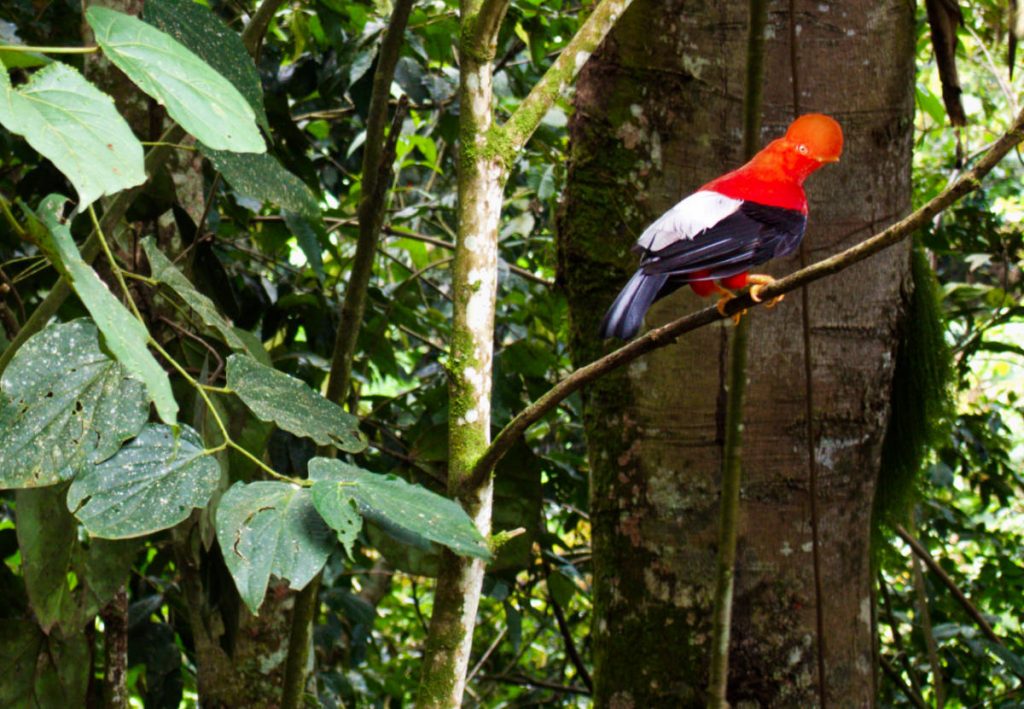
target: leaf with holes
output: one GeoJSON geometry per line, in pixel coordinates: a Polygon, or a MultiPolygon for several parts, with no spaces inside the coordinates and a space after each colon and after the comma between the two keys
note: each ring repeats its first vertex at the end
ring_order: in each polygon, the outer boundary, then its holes
{"type": "Polygon", "coordinates": [[[362,518],[359,511],[357,502],[353,496],[351,487],[343,484],[327,483],[322,485],[314,485],[312,489],[312,499],[317,510],[328,525],[336,531],[339,541],[343,546],[351,559],[353,545],[362,527],[362,518]]]}
{"type": "Polygon", "coordinates": [[[355,499],[363,516],[448,547],[457,554],[490,560],[491,554],[473,522],[459,504],[453,500],[392,475],[378,475],[335,459],[315,458],[309,462],[309,478],[314,481],[313,489],[314,499],[319,499],[324,506],[330,508],[349,497],[355,499]]]}
{"type": "Polygon", "coordinates": [[[135,438],[109,459],[84,467],[75,478],[68,492],[67,505],[87,530],[95,536],[112,539],[136,537],[172,527],[186,518],[193,508],[205,506],[218,487],[221,475],[220,467],[215,458],[205,452],[198,434],[188,426],[182,424],[177,436],[171,427],[160,424],[150,424],[135,438]]]}
{"type": "Polygon", "coordinates": [[[202,142],[215,149],[243,152],[264,152],[266,148],[255,121],[255,113],[247,101],[231,83],[195,54],[169,35],[134,17],[107,8],[92,6],[86,12],[86,19],[94,31],[96,40],[107,58],[127,75],[140,89],[166,107],[168,114],[186,130],[202,142]]]}
{"type": "Polygon", "coordinates": [[[207,7],[192,0],[147,0],[143,9],[143,20],[180,42],[236,87],[252,108],[260,125],[269,132],[269,126],[263,103],[263,94],[259,74],[239,35],[231,29],[207,7]]]}
{"type": "Polygon", "coordinates": [[[149,333],[145,326],[128,311],[111,293],[105,284],[82,258],[67,226],[59,221],[65,200],[64,196],[52,194],[45,198],[39,210],[39,215],[48,230],[39,233],[43,241],[40,245],[65,277],[89,312],[104,337],[105,344],[121,364],[144,383],[161,419],[168,424],[175,424],[178,408],[167,374],[148,350],[149,333]]]}
{"type": "Polygon", "coordinates": [[[121,365],[100,350],[98,331],[90,320],[80,319],[68,323],[51,325],[30,338],[14,356],[0,380],[0,487],[11,488],[46,486],[70,478],[83,464],[104,459],[115,453],[124,441],[136,435],[148,419],[149,407],[144,386],[121,365]]]}
{"type": "Polygon", "coordinates": [[[207,326],[219,333],[224,342],[237,351],[248,352],[248,348],[236,333],[232,324],[222,315],[213,301],[195,288],[186,276],[174,266],[172,262],[162,253],[152,237],[147,237],[141,242],[150,265],[151,274],[154,279],[168,286],[190,307],[196,312],[207,326]]]}
{"type": "Polygon", "coordinates": [[[315,509],[308,489],[279,481],[266,481],[247,484],[237,483],[226,492],[218,505],[216,519],[217,535],[223,557],[242,598],[253,613],[257,612],[262,602],[271,575],[288,580],[292,588],[297,590],[305,587],[323,567],[332,548],[330,532],[315,509]]]}
{"type": "Polygon", "coordinates": [[[80,210],[104,195],[109,195],[143,183],[146,179],[142,146],[118,112],[111,97],[100,91],[68,64],[54,63],[32,75],[26,84],[13,89],[6,70],[0,64],[0,123],[13,133],[23,136],[32,147],[49,160],[70,180],[78,194],[80,210]]]}
{"type": "Polygon", "coordinates": [[[366,443],[358,433],[358,419],[323,397],[303,382],[284,373],[261,364],[252,358],[233,354],[227,361],[227,384],[261,420],[274,422],[282,429],[296,435],[310,438],[320,445],[331,445],[348,452],[356,453],[365,449],[366,443]]]}

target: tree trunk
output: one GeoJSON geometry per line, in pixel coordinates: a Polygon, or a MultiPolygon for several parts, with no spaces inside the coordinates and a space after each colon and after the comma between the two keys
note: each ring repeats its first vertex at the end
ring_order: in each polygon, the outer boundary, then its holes
{"type": "MultiPolygon", "coordinates": [[[[885,424],[901,292],[908,270],[907,247],[900,247],[809,288],[810,392],[806,384],[802,298],[795,294],[775,309],[752,312],[743,451],[744,477],[729,680],[729,701],[788,706],[820,703],[818,652],[825,668],[824,697],[841,705],[870,706],[874,696],[869,549],[871,506],[885,424]],[[809,479],[812,455],[817,472],[818,551],[823,598],[816,597],[809,479]],[[808,441],[807,396],[812,401],[812,444],[808,441]],[[825,644],[817,635],[819,608],[825,644]]],[[[697,331],[591,387],[586,396],[591,467],[595,592],[595,703],[601,707],[702,705],[707,681],[722,447],[728,326],[697,331]]],[[[607,349],[595,337],[603,310],[637,264],[628,248],[646,224],[697,186],[740,163],[747,4],[738,0],[721,3],[637,0],[578,79],[568,188],[559,231],[560,272],[569,296],[573,353],[578,363],[594,359],[607,349]],[[652,34],[652,17],[664,18],[652,34]]],[[[843,159],[808,180],[811,214],[805,247],[808,263],[836,252],[901,216],[910,206],[914,25],[912,3],[857,0],[838,4],[796,1],[796,74],[801,112],[821,111],[839,119],[847,138],[843,159]]],[[[762,143],[781,134],[794,115],[788,3],[769,6],[762,143]]],[[[647,318],[656,325],[700,305],[686,289],[657,303],[647,318]]],[[[796,255],[766,267],[777,275],[799,267],[796,255]]]]}

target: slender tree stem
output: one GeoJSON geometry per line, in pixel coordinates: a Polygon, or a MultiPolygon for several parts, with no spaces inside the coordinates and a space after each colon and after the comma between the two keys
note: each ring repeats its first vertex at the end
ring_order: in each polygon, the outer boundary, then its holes
{"type": "Polygon", "coordinates": [[[911,561],[913,584],[917,597],[920,628],[924,638],[931,672],[936,709],[943,709],[945,702],[945,694],[941,663],[931,620],[927,591],[920,561],[917,556],[913,554],[911,561]]]}
{"type": "MultiPolygon", "coordinates": [[[[651,330],[599,359],[573,371],[513,418],[499,433],[477,462],[472,475],[463,484],[466,490],[491,474],[496,464],[531,425],[542,418],[562,401],[585,385],[649,352],[673,344],[679,336],[747,309],[760,306],[747,295],[742,295],[727,304],[724,315],[714,307],[708,307],[651,330]]],[[[902,241],[929,223],[933,218],[964,196],[979,188],[982,180],[1008,152],[1024,140],[1024,110],[1021,110],[1006,133],[996,140],[971,170],[964,173],[937,196],[904,218],[861,242],[835,255],[803,268],[764,287],[760,294],[764,302],[840,272],[902,241]]]]}
{"type": "MultiPolygon", "coordinates": [[[[359,334],[363,324],[366,298],[383,221],[397,143],[409,103],[403,95],[394,113],[389,133],[385,135],[391,84],[402,46],[413,0],[396,0],[381,46],[372,86],[362,164],[362,190],[358,209],[359,234],[351,271],[340,313],[326,395],[328,399],[342,404],[350,387],[351,372],[359,334]]],[[[297,709],[301,704],[306,681],[311,632],[319,606],[318,597],[321,578],[319,574],[296,595],[292,616],[282,699],[282,709],[297,709]]]]}
{"type": "MultiPolygon", "coordinates": [[[[602,0],[553,64],[504,126],[494,126],[492,79],[498,32],[509,0],[461,0],[459,116],[458,234],[453,275],[453,318],[449,365],[449,492],[458,498],[482,535],[490,532],[493,487],[489,469],[482,476],[474,476],[475,465],[489,447],[491,424],[491,390],[497,265],[498,235],[503,193],[511,163],[562,90],[569,83],[629,5],[631,0],[602,0]]],[[[448,707],[461,706],[484,570],[481,560],[466,560],[445,551],[436,587],[434,608],[425,649],[417,707],[448,707]]]]}
{"type": "MultiPolygon", "coordinates": [[[[731,346],[723,457],[716,581],[712,621],[712,634],[707,706],[713,708],[728,707],[728,674],[737,541],[739,532],[742,467],[742,438],[744,401],[747,379],[747,360],[750,319],[742,317],[733,334],[731,346]]],[[[743,146],[745,159],[749,159],[760,149],[761,116],[763,99],[764,37],[767,12],[767,0],[750,0],[744,104],[743,146]]]]}
{"type": "Polygon", "coordinates": [[[103,705],[109,709],[127,709],[129,702],[127,683],[128,659],[128,599],[126,588],[122,585],[114,595],[113,599],[99,612],[103,623],[104,652],[103,705]]]}

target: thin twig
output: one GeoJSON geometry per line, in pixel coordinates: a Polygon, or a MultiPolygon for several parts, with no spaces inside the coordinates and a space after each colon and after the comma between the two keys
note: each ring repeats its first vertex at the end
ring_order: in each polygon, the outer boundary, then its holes
{"type": "Polygon", "coordinates": [[[913,584],[916,593],[920,618],[920,625],[928,655],[934,691],[936,709],[943,709],[945,701],[945,695],[941,664],[936,641],[933,631],[927,594],[924,579],[919,560],[916,556],[912,556],[911,561],[913,584]]]}
{"type": "Polygon", "coordinates": [[[935,574],[962,607],[978,626],[982,632],[989,640],[998,645],[1005,646],[1004,642],[995,632],[983,615],[967,597],[955,582],[938,563],[918,540],[914,537],[901,525],[897,525],[895,531],[910,547],[914,554],[922,560],[931,572],[935,574]]]}
{"type": "Polygon", "coordinates": [[[495,675],[483,675],[480,680],[484,680],[513,685],[533,687],[550,690],[562,693],[575,694],[588,696],[592,693],[585,688],[563,685],[542,680],[530,678],[523,676],[495,675]]]}
{"type": "Polygon", "coordinates": [[[884,657],[880,656],[879,661],[883,670],[906,697],[919,709],[929,709],[928,705],[919,693],[905,683],[900,675],[884,657]]]}
{"type": "MultiPolygon", "coordinates": [[[[562,609],[552,593],[549,584],[548,589],[548,598],[558,625],[559,630],[565,644],[566,651],[578,675],[582,680],[589,691],[593,693],[593,681],[579,653],[562,609]]],[[[550,579],[550,566],[546,565],[548,569],[548,576],[550,579]]]]}

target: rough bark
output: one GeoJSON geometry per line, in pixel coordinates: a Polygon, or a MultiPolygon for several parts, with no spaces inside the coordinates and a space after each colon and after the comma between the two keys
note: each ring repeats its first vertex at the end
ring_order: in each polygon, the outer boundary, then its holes
{"type": "MultiPolygon", "coordinates": [[[[591,466],[595,589],[595,698],[597,706],[674,706],[703,704],[707,667],[723,430],[726,331],[716,325],[687,335],[678,346],[658,350],[588,389],[586,397],[591,466]]],[[[569,295],[574,356],[582,364],[606,351],[595,335],[603,311],[636,263],[628,248],[644,225],[694,188],[741,161],[743,69],[747,2],[723,3],[637,0],[579,78],[571,138],[570,182],[560,226],[560,275],[569,295]],[[652,16],[665,18],[656,34],[649,31],[652,16]]],[[[818,494],[827,695],[833,704],[869,706],[873,698],[871,584],[868,554],[871,504],[885,422],[900,292],[907,269],[906,247],[899,247],[810,288],[810,331],[818,494]]],[[[744,442],[744,483],[737,568],[729,700],[767,705],[809,705],[818,701],[816,611],[812,566],[801,301],[792,297],[773,311],[753,313],[744,442]]],[[[910,3],[857,1],[839,4],[797,2],[798,68],[802,110],[828,112],[842,123],[848,140],[842,162],[810,178],[811,223],[807,236],[808,262],[836,253],[909,209],[913,62],[913,9],[910,3]]],[[[764,139],[779,135],[793,116],[787,3],[772,3],[767,22],[764,139]]],[[[647,324],[659,324],[701,304],[686,290],[654,306],[647,324]]],[[[799,266],[797,257],[771,264],[769,273],[787,273],[799,266]]]]}

